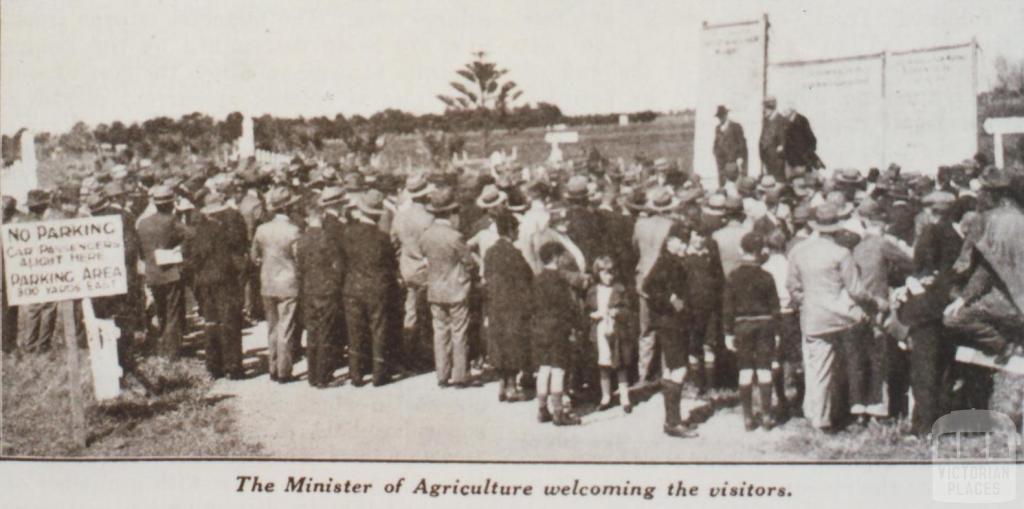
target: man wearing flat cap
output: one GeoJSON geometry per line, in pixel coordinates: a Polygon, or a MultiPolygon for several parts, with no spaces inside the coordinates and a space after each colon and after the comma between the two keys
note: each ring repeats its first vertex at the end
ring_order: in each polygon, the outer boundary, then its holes
{"type": "Polygon", "coordinates": [[[764,99],[764,118],[762,130],[759,142],[759,150],[760,158],[764,167],[764,174],[772,176],[776,181],[785,182],[785,163],[783,151],[785,131],[789,121],[778,111],[776,97],[769,96],[764,99]]]}
{"type": "Polygon", "coordinates": [[[747,144],[742,126],[729,118],[729,110],[724,105],[719,105],[715,114],[719,121],[714,137],[713,150],[718,169],[719,185],[724,185],[726,181],[735,179],[739,175],[730,175],[726,168],[727,163],[733,163],[736,167],[736,174],[747,175],[747,163],[748,157],[747,144]]]}
{"type": "Polygon", "coordinates": [[[452,223],[452,218],[458,214],[459,205],[451,188],[443,187],[432,192],[427,209],[435,218],[433,223],[420,237],[420,246],[427,261],[427,298],[430,303],[434,329],[434,351],[438,385],[443,387],[449,384],[462,388],[470,385],[469,358],[467,331],[469,323],[469,298],[473,263],[470,251],[462,235],[452,223]]]}
{"type": "Polygon", "coordinates": [[[182,266],[187,254],[183,251],[190,231],[176,219],[174,212],[175,192],[169,186],[161,185],[153,188],[151,192],[151,201],[156,209],[154,213],[139,220],[137,228],[145,269],[145,281],[153,296],[160,331],[159,350],[163,357],[173,360],[178,358],[185,321],[185,283],[182,272],[182,266]]]}

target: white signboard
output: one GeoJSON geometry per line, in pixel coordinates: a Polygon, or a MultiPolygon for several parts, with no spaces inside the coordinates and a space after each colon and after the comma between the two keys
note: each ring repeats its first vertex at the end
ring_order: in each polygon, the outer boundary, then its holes
{"type": "Polygon", "coordinates": [[[2,225],[0,229],[0,244],[3,248],[4,276],[7,284],[9,304],[18,305],[126,294],[127,288],[121,216],[106,216],[2,225]]]}
{"type": "Polygon", "coordinates": [[[951,164],[971,157],[977,152],[977,99],[975,79],[976,45],[972,44],[889,54],[886,65],[887,119],[887,160],[901,165],[905,170],[934,175],[939,165],[951,164]]]}
{"type": "Polygon", "coordinates": [[[698,100],[695,123],[693,169],[711,189],[718,186],[717,167],[713,153],[714,131],[718,123],[715,114],[718,104],[730,109],[730,118],[743,127],[749,153],[748,172],[757,175],[760,170],[758,142],[762,124],[766,50],[766,20],[762,20],[714,25],[706,23],[702,26],[699,49],[698,100]]]}
{"type": "Polygon", "coordinates": [[[882,168],[885,154],[885,102],[883,76],[884,54],[772,64],[768,70],[768,92],[777,98],[780,110],[789,105],[807,118],[817,139],[817,154],[829,169],[849,167],[865,170],[871,167],[882,168]]]}

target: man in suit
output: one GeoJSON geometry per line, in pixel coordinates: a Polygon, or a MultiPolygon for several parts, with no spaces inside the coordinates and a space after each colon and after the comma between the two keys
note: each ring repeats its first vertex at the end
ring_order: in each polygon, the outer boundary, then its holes
{"type": "Polygon", "coordinates": [[[726,181],[734,181],[739,175],[727,169],[726,164],[734,163],[739,174],[746,175],[748,154],[746,141],[743,129],[741,125],[729,119],[729,111],[724,105],[719,105],[715,114],[719,121],[715,134],[713,148],[718,170],[719,186],[724,185],[726,181]]]}
{"type": "Polygon", "coordinates": [[[787,123],[783,138],[783,155],[785,163],[785,178],[790,179],[804,174],[809,170],[815,169],[820,165],[816,152],[816,138],[806,117],[799,113],[793,107],[788,107],[784,113],[787,123]]]}
{"type": "Polygon", "coordinates": [[[427,262],[419,246],[419,237],[430,227],[434,217],[424,208],[434,187],[427,179],[425,175],[419,174],[410,177],[406,184],[406,195],[410,201],[397,211],[392,226],[391,237],[399,252],[399,268],[405,291],[403,323],[403,362],[407,369],[415,369],[425,366],[424,356],[420,353],[424,350],[421,346],[422,330],[427,318],[426,313],[421,313],[426,307],[426,272],[427,262]]]}
{"type": "Polygon", "coordinates": [[[777,100],[769,95],[764,101],[764,120],[759,143],[759,153],[766,174],[772,176],[779,182],[785,182],[785,161],[783,155],[785,136],[788,120],[777,110],[777,100]]]}
{"type": "Polygon", "coordinates": [[[656,340],[651,318],[648,296],[644,294],[642,285],[655,264],[662,250],[663,245],[673,224],[669,215],[680,203],[673,193],[668,188],[657,188],[651,192],[646,208],[649,215],[636,220],[633,235],[633,246],[638,255],[638,262],[636,268],[636,281],[638,293],[641,297],[639,311],[640,336],[638,353],[639,359],[639,383],[650,381],[656,374],[652,369],[655,353],[656,340]]]}
{"type": "Polygon", "coordinates": [[[201,310],[206,323],[205,338],[206,367],[212,377],[219,378],[226,375],[230,379],[240,379],[242,375],[242,355],[241,326],[244,301],[240,274],[246,269],[249,248],[245,221],[240,212],[227,206],[221,189],[213,189],[204,196],[205,204],[195,223],[195,236],[190,248],[190,262],[197,299],[205,303],[201,310]]]}
{"type": "Polygon", "coordinates": [[[397,297],[397,284],[398,272],[397,259],[389,235],[380,230],[378,222],[385,212],[383,194],[373,189],[360,193],[354,214],[354,221],[345,226],[343,248],[348,267],[342,291],[348,337],[349,377],[355,387],[363,386],[365,350],[372,342],[372,368],[374,386],[387,383],[388,371],[386,354],[388,323],[388,313],[397,297]]]}
{"type": "Polygon", "coordinates": [[[588,265],[599,256],[608,255],[607,235],[602,229],[600,216],[589,207],[589,199],[588,178],[579,175],[571,177],[566,186],[565,194],[569,205],[566,211],[566,233],[569,237],[581,250],[588,265]]]}
{"type": "Polygon", "coordinates": [[[334,368],[332,353],[333,339],[331,335],[335,332],[343,310],[337,303],[340,299],[346,266],[342,243],[342,239],[333,237],[336,232],[326,229],[323,224],[324,202],[330,202],[333,197],[325,192],[321,196],[319,204],[308,207],[307,227],[298,241],[297,262],[303,322],[308,334],[307,339],[309,373],[308,380],[310,385],[317,388],[326,388],[331,381],[334,368]]]}
{"type": "Polygon", "coordinates": [[[120,330],[120,336],[117,341],[117,348],[119,363],[125,374],[133,374],[149,390],[148,381],[137,371],[133,348],[134,332],[143,327],[142,316],[135,301],[141,293],[142,282],[137,269],[140,255],[140,241],[131,212],[116,206],[104,193],[92,193],[85,200],[91,216],[120,216],[122,220],[122,232],[124,248],[124,258],[126,270],[127,294],[106,297],[97,297],[92,299],[93,312],[96,317],[102,319],[113,319],[115,324],[120,330]]]}
{"type": "Polygon", "coordinates": [[[420,238],[420,247],[427,261],[427,298],[430,303],[434,329],[434,352],[438,383],[442,387],[449,383],[460,388],[469,386],[467,329],[469,324],[469,304],[468,300],[471,284],[472,260],[469,248],[452,220],[458,213],[459,205],[451,188],[445,187],[433,191],[427,209],[436,219],[420,238]]]}
{"type": "Polygon", "coordinates": [[[273,215],[271,220],[261,225],[256,229],[251,248],[251,257],[254,264],[260,268],[261,290],[264,311],[267,319],[269,359],[269,372],[271,380],[281,383],[290,382],[292,375],[293,351],[300,335],[297,318],[298,292],[296,261],[296,244],[300,235],[300,229],[290,217],[297,200],[287,188],[279,187],[271,190],[267,196],[267,209],[273,215]]]}
{"type": "MultiPolygon", "coordinates": [[[[247,242],[251,242],[258,226],[266,220],[266,210],[259,190],[261,179],[255,171],[242,172],[242,183],[243,195],[238,201],[237,207],[245,221],[246,226],[247,242]]],[[[249,265],[243,275],[245,298],[245,311],[248,319],[255,321],[263,319],[264,315],[262,307],[259,272],[255,266],[249,265]]]]}
{"type": "Polygon", "coordinates": [[[189,231],[174,215],[175,191],[168,186],[160,185],[151,190],[151,201],[155,209],[154,213],[139,220],[137,228],[145,267],[145,282],[153,296],[160,331],[159,350],[162,356],[172,360],[178,358],[185,321],[185,283],[182,274],[182,264],[187,254],[183,252],[189,231]]]}

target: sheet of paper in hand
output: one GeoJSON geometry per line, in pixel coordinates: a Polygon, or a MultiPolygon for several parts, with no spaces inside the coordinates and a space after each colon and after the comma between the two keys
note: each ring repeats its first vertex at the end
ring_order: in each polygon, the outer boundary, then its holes
{"type": "Polygon", "coordinates": [[[158,249],[154,250],[154,257],[157,265],[162,266],[181,264],[183,261],[183,255],[180,246],[170,249],[158,249]]]}

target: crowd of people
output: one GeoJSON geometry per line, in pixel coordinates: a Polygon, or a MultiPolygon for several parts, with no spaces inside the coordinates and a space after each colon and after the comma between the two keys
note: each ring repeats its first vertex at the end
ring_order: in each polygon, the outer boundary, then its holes
{"type": "MultiPolygon", "coordinates": [[[[101,161],[87,171],[72,171],[56,189],[30,191],[21,213],[9,196],[3,199],[3,221],[36,221],[94,215],[120,215],[124,223],[128,294],[92,300],[97,318],[114,319],[123,334],[117,346],[122,366],[131,374],[139,356],[155,354],[173,361],[181,354],[193,303],[202,319],[205,362],[212,377],[244,378],[242,330],[265,320],[269,379],[279,384],[295,381],[294,365],[305,355],[309,384],[317,389],[386,384],[405,374],[434,371],[439,389],[480,386],[483,372],[497,380],[499,402],[536,401],[538,420],[561,426],[581,423],[577,409],[586,402],[631,413],[639,391],[660,388],[664,406],[663,432],[674,437],[695,437],[697,425],[680,407],[687,383],[701,398],[718,388],[737,388],[746,429],[770,428],[798,414],[823,431],[907,415],[913,394],[912,431],[924,435],[936,418],[956,407],[984,407],[986,374],[953,362],[957,345],[973,345],[1003,364],[1020,350],[1024,328],[1023,172],[988,166],[977,158],[937,169],[937,178],[905,172],[895,163],[884,170],[822,169],[782,154],[781,147],[771,170],[758,178],[745,176],[743,157],[724,156],[721,186],[715,190],[663,159],[625,169],[583,164],[554,165],[528,171],[510,162],[483,168],[426,169],[406,175],[366,168],[295,161],[278,167],[249,161],[177,169],[141,161],[101,161]]],[[[35,352],[51,346],[57,318],[55,303],[10,308],[4,300],[3,351],[35,352]]]]}

